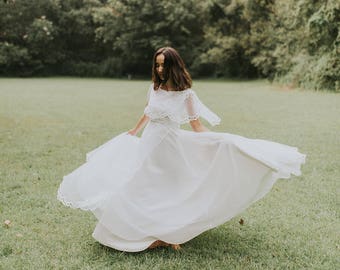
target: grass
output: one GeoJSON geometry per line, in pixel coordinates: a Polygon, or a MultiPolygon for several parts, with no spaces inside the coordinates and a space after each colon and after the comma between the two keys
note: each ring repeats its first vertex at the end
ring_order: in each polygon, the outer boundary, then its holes
{"type": "Polygon", "coordinates": [[[0,79],[0,222],[0,269],[336,269],[339,265],[339,230],[340,124],[340,96],[332,93],[307,91],[285,90],[262,81],[238,82],[196,81],[194,87],[201,99],[223,119],[221,125],[212,130],[238,134],[248,137],[267,139],[299,147],[300,151],[307,154],[307,161],[303,168],[303,175],[288,181],[280,180],[266,197],[253,205],[240,215],[219,227],[204,233],[183,245],[182,250],[178,252],[165,248],[132,254],[118,251],[102,246],[91,237],[96,221],[91,213],[67,208],[56,200],[56,192],[63,176],[83,163],[86,153],[116,135],[133,127],[143,110],[149,82],[100,79],[49,78],[45,79],[0,79]],[[12,221],[8,227],[3,224],[6,219],[12,221]],[[244,225],[238,224],[240,218],[244,219],[244,225]]]}

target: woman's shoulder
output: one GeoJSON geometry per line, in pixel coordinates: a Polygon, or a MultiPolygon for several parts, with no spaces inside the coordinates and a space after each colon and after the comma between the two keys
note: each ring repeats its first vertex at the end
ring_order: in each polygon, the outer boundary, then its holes
{"type": "Polygon", "coordinates": [[[180,92],[187,96],[190,96],[196,93],[195,92],[192,88],[187,88],[181,91],[178,92],[180,92]]]}
{"type": "Polygon", "coordinates": [[[169,91],[163,90],[177,96],[179,95],[180,96],[188,96],[192,94],[193,92],[194,94],[194,90],[190,88],[189,88],[182,90],[178,91],[174,90],[173,91],[169,91]]]}
{"type": "Polygon", "coordinates": [[[172,92],[180,94],[192,92],[193,92],[195,91],[191,88],[186,88],[182,90],[171,90],[168,92],[172,92]]]}

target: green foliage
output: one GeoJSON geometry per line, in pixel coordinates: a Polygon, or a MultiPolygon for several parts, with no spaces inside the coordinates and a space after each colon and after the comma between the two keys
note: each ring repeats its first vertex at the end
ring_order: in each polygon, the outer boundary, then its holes
{"type": "Polygon", "coordinates": [[[15,72],[15,70],[12,70],[12,65],[19,67],[25,66],[28,61],[29,63],[30,57],[30,56],[27,48],[22,47],[6,42],[0,42],[0,66],[4,67],[4,71],[5,75],[6,73],[10,74],[11,72],[15,72]]]}
{"type": "Polygon", "coordinates": [[[53,42],[56,31],[51,21],[47,20],[45,16],[41,16],[43,17],[35,19],[34,20],[31,25],[26,29],[26,34],[22,37],[26,40],[28,49],[32,58],[36,59],[36,67],[38,64],[42,70],[46,65],[55,64],[58,59],[55,55],[54,50],[54,46],[53,42]]]}
{"type": "MultiPolygon", "coordinates": [[[[268,14],[262,16],[257,22],[251,25],[251,40],[253,45],[252,58],[252,62],[263,74],[279,81],[291,84],[294,87],[304,87],[318,90],[325,89],[339,90],[340,73],[339,56],[340,12],[340,5],[338,1],[334,0],[326,1],[307,1],[301,0],[297,2],[293,0],[285,1],[272,1],[269,3],[258,0],[252,0],[247,3],[258,1],[265,4],[266,8],[262,9],[268,14]]],[[[253,7],[257,10],[258,5],[253,6],[249,5],[248,8],[251,11],[253,7]]]]}
{"type": "Polygon", "coordinates": [[[128,74],[150,76],[151,58],[156,48],[164,46],[173,46],[179,51],[194,76],[233,77],[247,78],[254,77],[264,77],[289,84],[294,87],[305,87],[318,90],[325,89],[339,91],[339,83],[340,66],[339,61],[340,3],[336,0],[286,0],[152,0],[148,1],[136,0],[34,0],[0,1],[0,75],[17,75],[22,76],[52,74],[87,76],[124,76],[128,74]]]}
{"type": "Polygon", "coordinates": [[[223,0],[209,2],[206,7],[207,12],[206,16],[209,23],[204,26],[205,49],[199,57],[199,64],[206,64],[211,74],[217,76],[230,77],[253,77],[257,75],[256,71],[250,63],[250,59],[246,53],[248,36],[245,31],[245,30],[249,28],[249,22],[244,19],[244,5],[242,1],[238,0],[227,1],[223,0]]]}
{"type": "Polygon", "coordinates": [[[248,0],[245,5],[244,17],[249,23],[249,31],[247,43],[245,47],[245,54],[249,57],[252,64],[257,67],[259,72],[264,76],[272,80],[275,75],[276,71],[275,65],[278,57],[275,47],[278,42],[278,37],[281,34],[276,32],[275,25],[271,22],[276,15],[273,9],[273,3],[276,1],[252,0],[248,0]]]}
{"type": "Polygon", "coordinates": [[[164,46],[172,46],[178,49],[189,65],[193,62],[195,56],[193,53],[199,44],[203,41],[202,30],[200,26],[203,22],[200,16],[200,5],[194,0],[169,1],[163,0],[142,1],[138,0],[127,1],[111,0],[105,6],[95,9],[93,15],[93,19],[97,26],[95,31],[97,40],[99,40],[106,44],[110,44],[113,56],[123,58],[123,62],[122,71],[132,73],[145,73],[145,67],[148,66],[148,75],[150,71],[151,58],[156,48],[164,46]]]}
{"type": "Polygon", "coordinates": [[[41,47],[47,46],[53,39],[53,34],[54,30],[53,23],[48,20],[47,21],[45,16],[40,17],[42,18],[35,19],[31,25],[28,29],[27,34],[23,37],[29,41],[27,42],[33,45],[38,45],[41,47]]]}

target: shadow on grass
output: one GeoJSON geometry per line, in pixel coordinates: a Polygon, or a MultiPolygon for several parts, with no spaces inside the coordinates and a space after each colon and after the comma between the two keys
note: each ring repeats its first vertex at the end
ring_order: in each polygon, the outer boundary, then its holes
{"type": "Polygon", "coordinates": [[[173,266],[178,264],[190,262],[196,265],[201,263],[208,264],[212,261],[232,261],[237,264],[240,261],[257,261],[259,254],[271,254],[271,250],[270,246],[266,241],[262,234],[252,228],[251,230],[240,228],[227,228],[221,225],[221,227],[210,230],[181,245],[181,250],[176,251],[168,247],[164,247],[133,253],[119,251],[102,245],[96,241],[88,251],[91,262],[95,265],[97,260],[99,262],[105,260],[107,264],[112,265],[123,264],[143,265],[145,266],[150,265],[154,266],[158,264],[163,265],[173,266]]]}

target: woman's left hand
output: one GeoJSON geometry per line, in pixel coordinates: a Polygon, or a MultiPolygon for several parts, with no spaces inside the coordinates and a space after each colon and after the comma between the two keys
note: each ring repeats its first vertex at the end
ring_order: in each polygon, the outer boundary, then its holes
{"type": "Polygon", "coordinates": [[[135,129],[132,129],[127,132],[129,135],[136,136],[137,132],[135,129]]]}
{"type": "Polygon", "coordinates": [[[211,131],[203,125],[200,121],[201,120],[198,119],[190,121],[190,124],[192,128],[195,132],[204,132],[211,131]]]}

